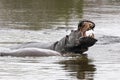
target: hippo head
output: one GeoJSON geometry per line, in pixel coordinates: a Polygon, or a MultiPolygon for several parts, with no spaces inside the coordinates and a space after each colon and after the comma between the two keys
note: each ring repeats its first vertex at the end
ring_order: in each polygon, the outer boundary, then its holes
{"type": "Polygon", "coordinates": [[[81,35],[79,31],[74,31],[70,33],[71,34],[66,36],[66,39],[65,43],[66,41],[65,46],[65,51],[68,52],[81,53],[82,53],[88,50],[88,47],[90,47],[94,45],[97,41],[98,40],[90,36],[82,37],[79,36],[81,35]]]}
{"type": "Polygon", "coordinates": [[[70,34],[66,36],[65,41],[65,51],[67,52],[82,53],[88,50],[88,46],[89,47],[93,46],[96,42],[97,41],[94,37],[94,34],[88,36],[86,35],[86,31],[93,30],[95,26],[95,25],[92,21],[84,20],[85,21],[81,21],[78,25],[78,29],[76,30],[72,30],[70,34]]]}
{"type": "Polygon", "coordinates": [[[88,47],[90,47],[94,45],[97,40],[94,38],[94,34],[93,34],[89,36],[86,35],[86,32],[90,30],[93,30],[95,26],[95,24],[91,21],[86,20],[79,22],[78,27],[78,29],[76,30],[72,30],[70,34],[63,38],[59,41],[58,41],[53,44],[51,49],[55,50],[59,52],[66,52],[64,53],[69,52],[78,53],[82,53],[88,50],[88,47]]]}

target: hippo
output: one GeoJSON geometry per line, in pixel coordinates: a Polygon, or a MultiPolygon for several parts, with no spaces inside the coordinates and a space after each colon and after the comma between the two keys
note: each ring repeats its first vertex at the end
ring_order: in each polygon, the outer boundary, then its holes
{"type": "Polygon", "coordinates": [[[11,48],[11,51],[7,52],[0,52],[0,55],[3,56],[52,56],[61,55],[67,53],[76,53],[81,54],[88,50],[88,48],[94,45],[97,41],[98,40],[94,38],[94,34],[90,35],[88,35],[87,37],[86,32],[90,30],[94,30],[95,25],[94,22],[87,20],[82,20],[84,21],[80,21],[78,25],[78,28],[75,30],[71,30],[71,33],[68,35],[67,35],[58,41],[56,41],[52,43],[46,44],[38,42],[32,42],[21,44],[20,46],[14,47],[11,48]]]}

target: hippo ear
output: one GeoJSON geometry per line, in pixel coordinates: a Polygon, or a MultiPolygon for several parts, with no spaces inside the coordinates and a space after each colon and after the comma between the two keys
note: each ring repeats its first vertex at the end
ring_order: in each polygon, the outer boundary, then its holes
{"type": "Polygon", "coordinates": [[[68,42],[69,36],[67,34],[65,38],[65,39],[64,45],[65,47],[68,42]]]}

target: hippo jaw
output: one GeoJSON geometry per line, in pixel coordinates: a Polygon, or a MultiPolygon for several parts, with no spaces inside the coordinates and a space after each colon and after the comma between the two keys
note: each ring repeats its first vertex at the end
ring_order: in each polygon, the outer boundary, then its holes
{"type": "Polygon", "coordinates": [[[69,52],[81,54],[89,49],[87,47],[85,48],[81,48],[81,46],[74,46],[72,47],[66,47],[65,50],[67,52],[69,52]]]}
{"type": "Polygon", "coordinates": [[[78,44],[77,44],[73,46],[66,46],[65,50],[66,52],[70,52],[82,54],[83,52],[87,51],[89,47],[93,46],[97,41],[98,40],[92,37],[88,37],[90,36],[86,37],[83,37],[79,38],[79,40],[78,44]]]}

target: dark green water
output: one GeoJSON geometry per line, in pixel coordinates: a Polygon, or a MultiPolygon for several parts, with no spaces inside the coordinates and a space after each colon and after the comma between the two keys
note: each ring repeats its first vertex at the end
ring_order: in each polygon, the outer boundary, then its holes
{"type": "Polygon", "coordinates": [[[73,22],[78,22],[78,21],[80,17],[81,18],[83,14],[83,0],[75,0],[77,1],[71,0],[34,0],[36,1],[32,0],[1,0],[0,3],[1,4],[0,9],[0,18],[2,22],[1,27],[8,28],[26,29],[35,30],[40,30],[42,28],[50,28],[55,27],[52,25],[57,25],[61,24],[66,26],[65,27],[70,25],[69,21],[70,23],[72,19],[73,22]],[[77,18],[78,20],[76,20],[77,18]]]}
{"type": "Polygon", "coordinates": [[[87,19],[92,21],[96,23],[96,28],[94,32],[98,41],[98,43],[94,46],[89,49],[89,51],[85,52],[89,55],[85,56],[77,57],[40,57],[34,58],[28,57],[24,58],[12,57],[0,57],[0,80],[119,80],[120,66],[120,48],[119,50],[120,44],[120,0],[0,0],[0,50],[6,50],[6,47],[19,44],[25,42],[37,41],[38,42],[51,42],[56,41],[60,39],[70,32],[72,29],[76,29],[78,22],[83,19],[87,19]]]}

